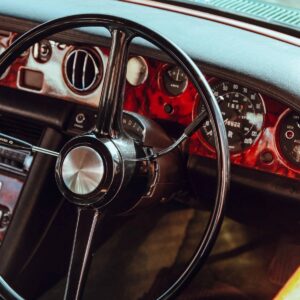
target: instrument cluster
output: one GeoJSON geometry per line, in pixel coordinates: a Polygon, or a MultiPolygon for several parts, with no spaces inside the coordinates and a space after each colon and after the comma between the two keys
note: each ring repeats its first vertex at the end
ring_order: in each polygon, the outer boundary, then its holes
{"type": "MultiPolygon", "coordinates": [[[[286,106],[246,86],[224,79],[206,76],[219,103],[225,125],[233,164],[291,178],[300,179],[300,114],[291,110],[286,106]]],[[[21,55],[0,79],[0,85],[58,98],[62,100],[72,101],[93,108],[97,107],[99,100],[109,52],[107,48],[77,45],[66,45],[50,41],[42,41],[21,55]]],[[[174,136],[179,135],[181,130],[190,123],[195,116],[205,109],[201,98],[185,73],[176,65],[141,56],[134,55],[129,57],[126,77],[127,81],[124,107],[128,110],[158,121],[174,136]]],[[[214,139],[211,124],[207,118],[198,131],[184,146],[184,150],[191,154],[215,159],[214,139]]],[[[13,33],[0,32],[0,53],[13,42],[17,35],[13,33]]]]}
{"type": "MultiPolygon", "coordinates": [[[[248,87],[223,79],[206,76],[219,103],[227,132],[232,164],[300,180],[300,114],[291,110],[285,105],[248,87]]],[[[150,59],[147,59],[148,69],[148,79],[138,86],[127,85],[125,108],[161,121],[175,122],[183,128],[198,114],[205,109],[200,97],[187,77],[179,67],[150,59]]],[[[190,154],[211,158],[215,158],[214,140],[210,121],[207,119],[195,135],[185,144],[184,149],[190,154]]]]}

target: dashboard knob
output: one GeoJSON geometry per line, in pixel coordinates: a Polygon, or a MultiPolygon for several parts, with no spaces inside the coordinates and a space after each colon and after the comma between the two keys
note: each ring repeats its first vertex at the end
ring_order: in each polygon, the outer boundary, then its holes
{"type": "Polygon", "coordinates": [[[52,53],[52,47],[49,41],[45,40],[42,41],[37,43],[33,46],[33,56],[36,61],[40,63],[45,63],[49,61],[51,57],[52,53]]]}

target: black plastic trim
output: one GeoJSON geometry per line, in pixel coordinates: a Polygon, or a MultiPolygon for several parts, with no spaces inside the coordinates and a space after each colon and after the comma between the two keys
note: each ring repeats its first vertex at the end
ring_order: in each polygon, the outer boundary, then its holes
{"type": "MultiPolygon", "coordinates": [[[[54,173],[55,159],[41,154],[37,154],[34,159],[31,169],[18,201],[15,211],[0,250],[0,275],[23,296],[27,298],[37,294],[42,287],[41,282],[46,278],[50,279],[43,269],[34,267],[35,257],[47,235],[50,228],[51,222],[57,214],[59,209],[64,201],[55,185],[54,173]],[[27,272],[34,274],[35,284],[28,284],[32,279],[28,277],[27,272]]],[[[54,129],[48,128],[45,133],[41,143],[41,146],[53,149],[59,148],[63,140],[63,136],[54,129]]],[[[60,257],[49,257],[49,260],[44,260],[42,264],[46,264],[54,259],[59,261],[60,257]]],[[[60,246],[56,244],[56,250],[60,246]]],[[[67,249],[67,244],[63,246],[67,249]]],[[[61,229],[61,232],[65,231],[61,229]]]]}
{"type": "MultiPolygon", "coordinates": [[[[286,199],[287,203],[294,202],[300,204],[300,190],[299,181],[291,179],[286,177],[244,167],[233,165],[231,168],[231,183],[245,187],[250,190],[254,190],[260,193],[268,193],[277,197],[280,198],[286,199]]],[[[196,174],[202,174],[205,176],[212,178],[216,177],[215,166],[216,162],[212,159],[198,156],[199,155],[190,155],[188,162],[188,169],[191,174],[194,174],[189,178],[198,185],[199,179],[196,174]]]]}
{"type": "Polygon", "coordinates": [[[58,129],[62,129],[64,128],[67,116],[69,116],[71,111],[75,104],[68,102],[59,100],[54,98],[42,96],[38,94],[22,91],[4,87],[0,87],[0,111],[4,113],[14,114],[14,115],[29,119],[58,129]]]}

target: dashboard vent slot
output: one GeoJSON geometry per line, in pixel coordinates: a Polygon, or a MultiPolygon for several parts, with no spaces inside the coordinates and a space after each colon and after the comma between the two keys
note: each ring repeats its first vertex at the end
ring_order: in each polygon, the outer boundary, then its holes
{"type": "MultiPolygon", "coordinates": [[[[270,3],[261,2],[256,0],[209,0],[205,2],[206,4],[229,11],[246,14],[269,21],[279,23],[298,28],[300,27],[300,10],[286,7],[270,3]]],[[[194,0],[194,2],[202,3],[202,1],[194,0]]]]}
{"type": "Polygon", "coordinates": [[[102,74],[102,61],[100,55],[95,51],[91,49],[74,49],[68,53],[65,62],[64,73],[66,80],[67,85],[75,92],[81,94],[87,94],[95,90],[99,84],[101,80],[102,74]]]}
{"type": "Polygon", "coordinates": [[[20,118],[13,115],[5,114],[1,114],[0,112],[0,132],[17,138],[22,139],[34,145],[38,145],[41,139],[41,138],[44,128],[38,124],[29,120],[20,118]]]}

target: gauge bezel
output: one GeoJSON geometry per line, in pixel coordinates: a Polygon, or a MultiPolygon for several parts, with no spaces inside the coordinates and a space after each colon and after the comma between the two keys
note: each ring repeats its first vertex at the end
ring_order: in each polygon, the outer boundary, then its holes
{"type": "MultiPolygon", "coordinates": [[[[238,150],[237,151],[231,150],[230,151],[230,157],[234,157],[247,152],[248,151],[258,143],[260,139],[265,128],[265,126],[267,111],[265,102],[264,97],[260,94],[262,93],[257,92],[254,90],[255,94],[256,92],[259,97],[263,107],[263,118],[261,130],[259,132],[253,143],[247,147],[245,147],[242,151],[238,150]]],[[[208,82],[211,86],[213,91],[214,91],[214,86],[215,86],[222,83],[223,82],[230,82],[233,84],[238,84],[238,85],[249,89],[252,90],[252,88],[229,80],[228,79],[222,78],[211,77],[208,81],[208,82]]],[[[213,146],[209,143],[204,135],[201,130],[200,128],[196,133],[198,138],[203,144],[207,149],[213,153],[216,153],[214,146],[213,146]]],[[[198,96],[193,107],[192,117],[193,119],[198,115],[197,110],[201,104],[201,100],[198,96]]]]}
{"type": "Polygon", "coordinates": [[[86,46],[82,46],[78,45],[79,46],[70,46],[66,53],[65,54],[62,61],[62,73],[65,84],[71,92],[75,93],[76,95],[85,96],[89,95],[96,91],[102,83],[105,70],[103,55],[102,51],[99,48],[86,46]],[[72,83],[69,80],[67,74],[67,61],[69,57],[74,50],[80,50],[85,51],[91,53],[96,61],[96,65],[98,70],[98,74],[95,76],[97,77],[88,90],[79,90],[73,87],[72,83]]]}
{"type": "MultiPolygon", "coordinates": [[[[286,167],[297,173],[300,173],[300,167],[297,166],[285,157],[284,153],[280,144],[280,131],[282,124],[283,120],[290,114],[292,113],[296,113],[297,115],[297,112],[289,108],[288,108],[282,112],[277,121],[274,128],[275,141],[276,149],[278,157],[279,158],[281,163],[286,167]]],[[[298,113],[299,114],[300,116],[300,113],[298,113]]]]}
{"type": "Polygon", "coordinates": [[[128,79],[127,77],[127,71],[126,73],[126,82],[132,86],[134,87],[138,87],[146,82],[149,76],[149,68],[148,64],[146,60],[143,56],[138,55],[134,55],[134,56],[129,57],[127,64],[127,70],[128,72],[128,65],[131,59],[135,59],[134,58],[139,60],[142,61],[142,62],[146,69],[145,73],[143,77],[143,79],[140,83],[136,84],[131,83],[128,79]]]}
{"type": "Polygon", "coordinates": [[[190,81],[188,77],[187,78],[184,88],[178,95],[172,95],[166,88],[164,82],[164,77],[163,79],[165,72],[166,72],[171,68],[176,67],[176,64],[166,63],[165,62],[161,68],[158,75],[158,83],[159,89],[165,93],[169,98],[175,98],[180,97],[189,89],[187,89],[189,85],[190,81]]]}

